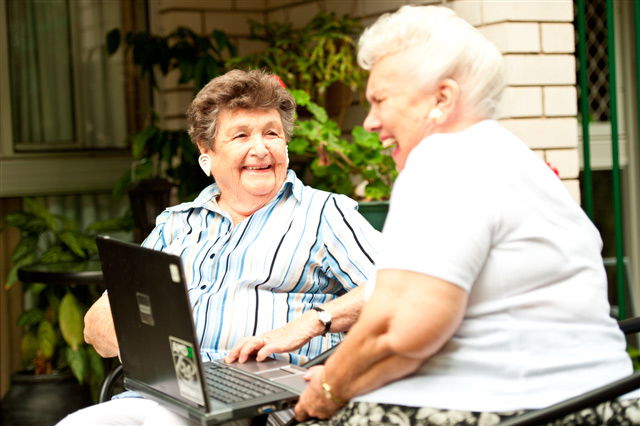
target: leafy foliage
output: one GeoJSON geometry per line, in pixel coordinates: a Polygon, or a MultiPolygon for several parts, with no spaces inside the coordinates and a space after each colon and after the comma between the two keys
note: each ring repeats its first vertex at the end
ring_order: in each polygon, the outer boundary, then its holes
{"type": "Polygon", "coordinates": [[[325,190],[344,194],[367,201],[389,199],[391,186],[397,174],[393,160],[376,135],[359,126],[353,128],[350,139],[344,138],[336,122],[328,118],[326,111],[320,106],[313,102],[307,93],[297,90],[291,92],[297,104],[311,112],[312,118],[298,121],[292,139],[289,144],[289,151],[310,160],[310,170],[312,177],[310,185],[325,190]]]}
{"type": "Polygon", "coordinates": [[[134,159],[131,171],[122,175],[114,187],[113,195],[122,195],[133,183],[144,179],[163,178],[178,188],[178,198],[182,200],[188,200],[210,183],[210,179],[203,174],[197,164],[198,151],[187,133],[183,130],[169,130],[160,128],[157,123],[157,116],[153,113],[151,124],[132,137],[132,155],[134,159]]]}
{"type": "Polygon", "coordinates": [[[346,15],[338,16],[333,13],[320,12],[301,29],[294,29],[291,23],[279,23],[275,22],[264,24],[250,20],[250,38],[266,43],[267,47],[260,52],[242,57],[232,58],[227,63],[228,67],[255,68],[264,68],[280,76],[288,87],[305,91],[320,104],[324,104],[325,94],[328,87],[337,82],[345,84],[355,91],[364,86],[365,74],[357,65],[355,37],[362,31],[362,26],[358,20],[352,19],[346,15]]]}
{"type": "MultiPolygon", "coordinates": [[[[301,160],[302,170],[297,170],[305,183],[319,188],[368,200],[387,199],[396,172],[393,162],[376,137],[357,125],[349,138],[344,138],[338,124],[329,117],[323,106],[327,90],[333,83],[342,83],[355,90],[364,86],[365,74],[357,65],[354,37],[363,30],[360,22],[349,17],[321,12],[301,29],[294,29],[290,23],[272,23],[266,24],[250,21],[251,39],[263,41],[267,46],[262,52],[242,57],[235,57],[236,50],[224,33],[217,30],[206,36],[200,36],[185,28],[180,28],[165,37],[144,33],[128,33],[124,38],[142,75],[150,75],[155,85],[154,73],[166,74],[173,69],[180,71],[180,83],[191,83],[196,92],[212,78],[231,68],[264,68],[279,76],[292,91],[297,103],[311,113],[312,117],[298,122],[288,149],[301,160]]],[[[196,164],[198,152],[183,130],[164,130],[159,127],[157,117],[152,114],[149,126],[132,136],[132,151],[135,161],[131,172],[123,175],[113,192],[120,195],[136,181],[152,178],[165,178],[178,187],[178,197],[182,200],[190,199],[209,182],[196,164]]],[[[116,52],[121,44],[121,33],[114,29],[106,36],[109,53],[116,52]]]]}
{"type": "MultiPolygon", "coordinates": [[[[131,50],[134,64],[138,66],[142,77],[148,76],[153,86],[158,87],[155,73],[157,69],[163,76],[176,69],[180,72],[179,84],[194,82],[194,91],[198,91],[213,78],[225,72],[225,60],[236,55],[236,47],[231,42],[225,33],[219,30],[213,30],[210,35],[202,36],[185,27],[179,27],[167,36],[154,35],[144,31],[126,33],[124,37],[128,50],[131,50]]],[[[114,54],[120,47],[122,37],[119,29],[113,29],[107,34],[106,41],[108,54],[114,54]]]]}
{"type": "MultiPolygon", "coordinates": [[[[166,75],[174,69],[179,73],[179,83],[184,84],[191,83],[195,92],[199,91],[210,80],[226,71],[225,62],[229,56],[236,56],[236,48],[223,31],[215,30],[208,35],[202,36],[185,27],[180,27],[166,36],[155,35],[145,32],[127,33],[124,38],[128,51],[132,52],[133,62],[139,69],[142,76],[149,76],[153,85],[157,86],[157,74],[166,75]]],[[[134,160],[131,171],[123,174],[114,187],[114,195],[121,195],[136,182],[147,179],[165,179],[178,188],[178,198],[182,200],[190,199],[211,182],[201,173],[197,163],[198,151],[184,130],[163,129],[159,127],[157,114],[151,112],[148,126],[131,137],[131,147],[134,160]]],[[[121,30],[113,29],[107,35],[107,50],[111,55],[121,47],[121,30]]]]}
{"type": "MultiPolygon", "coordinates": [[[[29,283],[24,285],[25,296],[30,303],[18,319],[18,325],[24,330],[21,345],[23,361],[26,367],[34,370],[35,374],[48,374],[54,370],[69,367],[80,383],[90,383],[95,395],[104,378],[104,361],[97,355],[99,363],[92,359],[94,349],[83,342],[83,317],[88,305],[100,295],[94,286],[66,286],[29,283]]],[[[17,271],[21,267],[37,263],[41,264],[86,261],[96,254],[95,237],[98,233],[131,229],[131,224],[125,219],[112,219],[93,223],[83,230],[73,220],[52,214],[41,204],[26,197],[23,210],[5,215],[5,221],[8,227],[17,227],[20,231],[20,240],[11,257],[12,267],[8,273],[6,286],[11,288],[17,281],[17,271]]]]}
{"type": "Polygon", "coordinates": [[[632,361],[633,365],[634,371],[640,371],[640,350],[635,347],[631,346],[628,346],[627,351],[632,361]]]}

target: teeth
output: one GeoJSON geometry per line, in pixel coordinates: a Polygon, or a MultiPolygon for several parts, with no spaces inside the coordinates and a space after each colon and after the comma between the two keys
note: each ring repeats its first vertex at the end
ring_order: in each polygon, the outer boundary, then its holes
{"type": "Polygon", "coordinates": [[[388,138],[383,141],[382,142],[383,147],[386,148],[390,147],[391,146],[396,143],[396,142],[395,138],[388,138]]]}
{"type": "Polygon", "coordinates": [[[255,167],[252,167],[246,166],[245,168],[249,170],[259,170],[266,169],[270,166],[255,167]]]}

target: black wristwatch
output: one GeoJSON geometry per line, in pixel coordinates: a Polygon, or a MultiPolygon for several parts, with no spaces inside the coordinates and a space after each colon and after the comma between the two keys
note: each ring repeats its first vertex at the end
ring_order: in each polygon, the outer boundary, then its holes
{"type": "Polygon", "coordinates": [[[324,330],[322,334],[324,336],[328,333],[331,327],[332,322],[332,318],[331,314],[327,311],[321,308],[317,307],[313,307],[312,309],[318,312],[318,318],[320,322],[324,325],[324,330]]]}

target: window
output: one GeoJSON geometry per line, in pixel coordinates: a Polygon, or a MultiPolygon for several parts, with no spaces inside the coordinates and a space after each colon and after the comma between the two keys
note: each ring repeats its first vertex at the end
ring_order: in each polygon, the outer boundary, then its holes
{"type": "Polygon", "coordinates": [[[125,31],[146,29],[146,2],[142,0],[0,0],[0,159],[0,196],[17,196],[80,191],[106,190],[112,188],[114,182],[130,165],[126,136],[138,130],[149,99],[149,89],[140,82],[134,68],[126,64],[123,53],[107,56],[104,45],[107,32],[116,27],[125,31]]]}
{"type": "Polygon", "coordinates": [[[124,147],[127,130],[126,125],[125,78],[122,55],[110,58],[105,55],[104,42],[106,32],[115,27],[122,27],[122,7],[119,1],[98,2],[91,0],[7,0],[8,49],[10,74],[13,139],[15,151],[124,147]]]}

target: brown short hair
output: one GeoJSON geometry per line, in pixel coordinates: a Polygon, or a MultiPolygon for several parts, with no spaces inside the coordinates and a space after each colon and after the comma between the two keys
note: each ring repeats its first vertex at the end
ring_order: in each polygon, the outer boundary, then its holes
{"type": "Polygon", "coordinates": [[[287,143],[291,138],[296,104],[289,92],[282,86],[276,76],[260,70],[245,71],[239,70],[233,70],[213,79],[199,91],[187,110],[188,132],[193,142],[213,150],[213,145],[217,132],[216,122],[221,111],[235,109],[277,109],[281,118],[287,143]]]}

